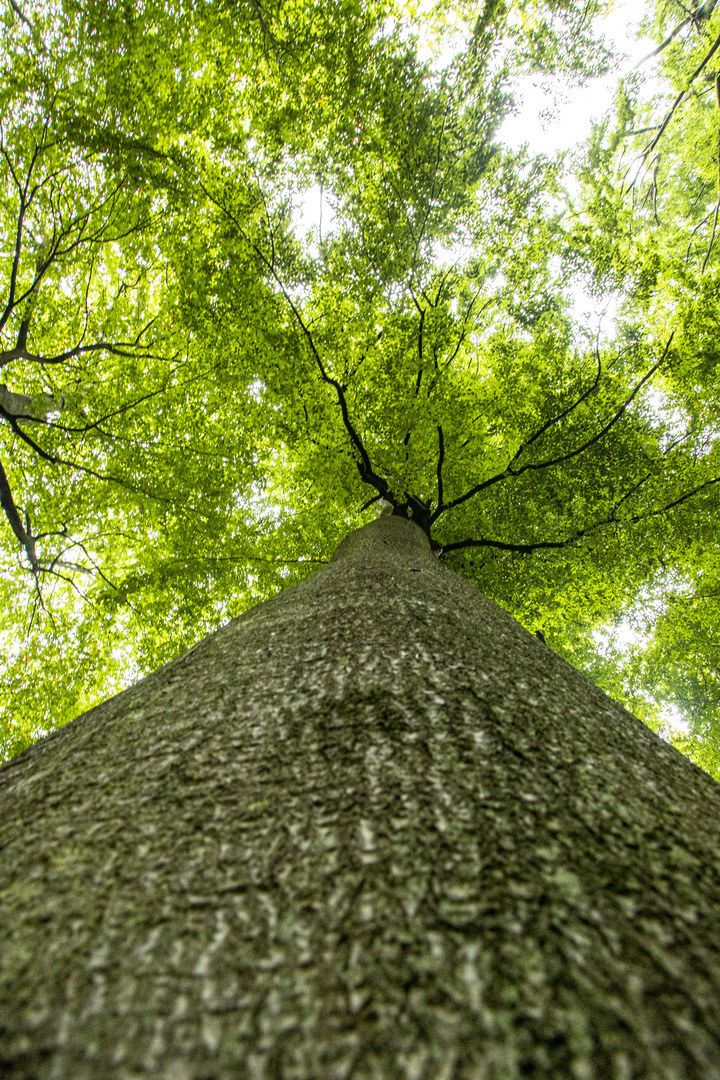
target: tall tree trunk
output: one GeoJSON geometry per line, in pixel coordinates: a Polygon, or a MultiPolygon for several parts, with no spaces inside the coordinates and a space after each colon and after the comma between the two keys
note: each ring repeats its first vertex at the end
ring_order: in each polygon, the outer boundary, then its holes
{"type": "Polygon", "coordinates": [[[720,787],[432,555],[424,534],[409,520],[384,516],[347,537],[329,566],[241,617],[153,675],[30,748],[0,771],[0,1075],[18,1080],[345,1080],[592,1080],[720,1078],[720,787]]]}

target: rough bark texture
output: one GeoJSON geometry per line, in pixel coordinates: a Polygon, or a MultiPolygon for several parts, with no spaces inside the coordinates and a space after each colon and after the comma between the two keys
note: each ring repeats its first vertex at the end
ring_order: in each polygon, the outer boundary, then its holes
{"type": "Polygon", "coordinates": [[[183,657],[29,749],[0,772],[0,1074],[16,1080],[340,1080],[515,1080],[522,1077],[580,1080],[720,1078],[720,787],[434,557],[423,534],[408,520],[385,516],[348,537],[330,565],[216,633],[183,657]]]}

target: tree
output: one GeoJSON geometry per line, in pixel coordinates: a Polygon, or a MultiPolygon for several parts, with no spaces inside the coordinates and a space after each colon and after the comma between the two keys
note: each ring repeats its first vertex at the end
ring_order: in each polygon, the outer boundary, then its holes
{"type": "Polygon", "coordinates": [[[720,1045],[717,851],[720,792],[717,783],[635,719],[437,558],[421,528],[398,515],[383,515],[344,539],[330,564],[212,635],[183,657],[15,757],[0,773],[1,822],[0,1060],[13,1078],[84,1077],[356,1077],[628,1077],[681,1080],[715,1076],[720,1045]]]}
{"type": "MultiPolygon", "coordinates": [[[[10,1076],[220,1078],[609,1076],[707,1080],[718,1061],[717,785],[556,655],[599,668],[592,634],[669,583],[715,549],[716,433],[700,406],[696,339],[658,291],[650,241],[617,196],[612,149],[596,136],[582,206],[566,209],[560,162],[503,151],[494,134],[508,107],[507,66],[558,67],[585,77],[607,61],[588,28],[593,6],[556,3],[434,10],[441,28],[464,16],[465,47],[443,68],[420,60],[406,12],[379,7],[77,7],[7,14],[4,220],[12,222],[3,395],[6,538],[21,561],[4,576],[8,628],[29,600],[25,640],[15,632],[3,691],[12,708],[6,744],[14,751],[139,669],[148,670],[233,615],[240,615],[182,657],[15,756],[1,771],[0,1061],[10,1076]],[[615,337],[582,333],[571,319],[567,286],[583,262],[601,291],[616,273],[628,297],[615,337]],[[294,208],[301,192],[314,191],[335,219],[303,238],[294,208]],[[529,631],[476,591],[476,583],[520,618],[529,631]]],[[[641,660],[650,670],[661,632],[641,660]]]]}
{"type": "Polygon", "coordinates": [[[557,69],[588,78],[609,59],[591,33],[591,6],[553,2],[523,6],[522,18],[501,4],[434,11],[439,33],[459,21],[466,46],[443,68],[419,60],[408,14],[378,5],[166,9],[67,5],[19,17],[8,7],[5,20],[5,221],[16,239],[30,161],[38,184],[31,234],[51,238],[82,229],[82,242],[66,252],[53,241],[44,256],[17,239],[9,266],[29,296],[11,304],[3,343],[8,394],[62,402],[62,412],[4,418],[4,697],[6,754],[169,658],[223,621],[325,560],[346,529],[371,516],[373,498],[421,521],[451,563],[625,701],[644,705],[625,678],[600,667],[594,635],[637,603],[688,550],[687,536],[710,528],[715,496],[713,458],[701,456],[709,421],[679,441],[651,397],[685,364],[685,345],[671,319],[621,328],[616,341],[594,340],[569,317],[568,290],[581,257],[600,258],[564,211],[560,163],[502,150],[494,132],[512,104],[506,88],[510,69],[557,69]],[[311,240],[298,234],[296,204],[310,190],[335,214],[311,240]],[[21,350],[25,301],[35,305],[21,350]]]}

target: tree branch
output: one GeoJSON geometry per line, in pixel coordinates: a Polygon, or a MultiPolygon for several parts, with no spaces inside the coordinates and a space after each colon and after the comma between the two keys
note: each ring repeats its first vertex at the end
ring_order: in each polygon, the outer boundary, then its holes
{"type": "Polygon", "coordinates": [[[24,219],[27,207],[27,191],[33,170],[38,156],[39,148],[36,144],[26,176],[24,185],[20,187],[7,153],[3,147],[2,152],[11,170],[12,175],[19,190],[20,204],[17,221],[15,243],[8,295],[8,300],[0,318],[0,330],[3,329],[15,305],[15,295],[22,247],[24,223],[24,219]]]}
{"type": "MultiPolygon", "coordinates": [[[[122,478],[114,475],[101,473],[89,467],[74,461],[51,455],[36,443],[18,424],[15,418],[0,406],[0,416],[7,420],[15,433],[23,441],[28,445],[44,460],[53,465],[60,465],[77,471],[102,481],[115,483],[134,494],[139,494],[156,502],[170,505],[174,505],[173,500],[159,496],[130,484],[122,478]]],[[[186,505],[185,509],[190,510],[194,509],[186,505]]]]}
{"type": "Polygon", "coordinates": [[[431,188],[425,212],[420,230],[416,239],[413,253],[412,262],[415,261],[429,218],[433,200],[435,193],[442,153],[442,145],[452,98],[452,93],[448,100],[445,108],[438,138],[435,166],[431,188]]]}
{"type": "Polygon", "coordinates": [[[32,23],[25,15],[16,0],[9,0],[10,6],[20,19],[29,28],[31,32],[34,32],[34,27],[32,23]]]}
{"type": "Polygon", "coordinates": [[[257,0],[249,0],[261,25],[263,32],[270,42],[279,69],[283,70],[283,64],[280,58],[274,36],[270,33],[257,0]]]}
{"type": "Polygon", "coordinates": [[[38,562],[35,545],[36,538],[32,536],[30,531],[24,527],[17,507],[14,501],[7,476],[0,460],[0,504],[16,538],[25,550],[33,572],[37,573],[38,567],[38,562]]]}
{"type": "MultiPolygon", "coordinates": [[[[311,351],[322,380],[335,390],[345,429],[360,458],[357,464],[362,480],[372,486],[384,497],[395,504],[389,493],[388,483],[373,470],[369,455],[359,435],[351,422],[344,387],[334,378],[328,374],[309,328],[303,319],[298,308],[290,296],[274,265],[274,244],[272,261],[268,259],[260,247],[249,238],[235,216],[205,188],[201,182],[200,187],[211,202],[233,222],[243,240],[249,245],[266,267],[278,286],[296,321],[311,351]]],[[[272,243],[272,230],[266,206],[266,215],[272,243]]]]}
{"type": "Polygon", "coordinates": [[[443,489],[442,470],[444,459],[444,440],[442,427],[439,425],[437,426],[439,449],[438,456],[437,469],[436,473],[437,477],[438,505],[442,505],[444,500],[443,495],[443,489]]]}
{"type": "Polygon", "coordinates": [[[476,485],[462,495],[443,506],[438,506],[431,518],[431,524],[443,513],[467,501],[482,491],[500,482],[523,475],[526,471],[536,471],[564,463],[576,457],[603,439],[622,417],[640,390],[658,369],[665,359],[674,335],[673,331],[668,341],[661,357],[634,387],[629,395],[604,427],[578,447],[564,454],[538,462],[531,462],[518,468],[512,468],[523,451],[540,437],[552,426],[561,420],[581,404],[597,386],[600,376],[599,370],[593,385],[575,402],[541,427],[526,443],[522,444],[505,470],[476,485]]]}
{"type": "Polygon", "coordinates": [[[22,328],[15,349],[0,351],[0,369],[18,358],[43,365],[52,365],[61,364],[82,354],[103,351],[123,357],[137,359],[168,360],[172,362],[177,354],[169,358],[147,352],[139,354],[130,350],[141,348],[141,338],[157,320],[155,316],[141,331],[133,342],[110,342],[102,341],[89,345],[79,344],[59,355],[47,357],[31,353],[26,348],[29,319],[26,326],[24,338],[22,336],[22,328]]]}
{"type": "Polygon", "coordinates": [[[689,91],[692,84],[697,77],[704,69],[712,57],[720,46],[720,34],[719,34],[709,51],[690,77],[686,88],[678,95],[666,116],[655,137],[643,152],[643,158],[647,158],[654,149],[664,133],[672,118],[675,112],[689,91]]]}
{"type": "Polygon", "coordinates": [[[687,24],[693,21],[693,14],[691,14],[677,25],[670,35],[655,49],[648,54],[635,65],[635,69],[639,68],[650,59],[657,56],[667,48],[687,24]]]}
{"type": "Polygon", "coordinates": [[[720,476],[709,480],[705,481],[690,491],[662,507],[643,514],[636,515],[629,519],[630,522],[637,523],[642,520],[665,513],[684,503],[703,490],[720,482],[720,476]]]}
{"type": "MultiPolygon", "coordinates": [[[[467,323],[475,303],[479,295],[479,290],[472,298],[466,310],[463,320],[461,334],[456,346],[452,354],[445,364],[446,369],[454,362],[465,339],[467,331],[467,323]]],[[[477,314],[481,315],[493,301],[496,297],[490,297],[477,314]]]]}
{"type": "Polygon", "coordinates": [[[475,547],[493,548],[506,551],[527,554],[544,549],[558,549],[568,546],[582,536],[584,532],[575,534],[571,537],[561,541],[546,542],[546,541],[528,544],[513,544],[487,538],[475,539],[466,539],[462,541],[453,542],[442,546],[441,553],[444,554],[451,551],[475,547]]]}
{"type": "Polygon", "coordinates": [[[628,517],[623,520],[617,517],[618,508],[630,497],[649,479],[652,474],[648,474],[627,491],[613,506],[610,514],[605,518],[583,529],[577,531],[563,540],[555,541],[542,541],[526,544],[513,544],[488,538],[470,539],[453,542],[442,547],[442,553],[473,547],[487,547],[524,554],[528,554],[537,550],[558,549],[570,546],[578,540],[607,525],[614,524],[622,527],[640,522],[665,513],[683,504],[703,490],[720,483],[720,477],[711,478],[662,507],[628,517]]]}
{"type": "MultiPolygon", "coordinates": [[[[720,143],[718,149],[718,198],[716,203],[711,238],[702,266],[701,274],[705,272],[712,250],[715,239],[720,211],[720,143]]],[[[715,85],[716,98],[719,110],[720,108],[720,73],[716,76],[715,85]]]]}

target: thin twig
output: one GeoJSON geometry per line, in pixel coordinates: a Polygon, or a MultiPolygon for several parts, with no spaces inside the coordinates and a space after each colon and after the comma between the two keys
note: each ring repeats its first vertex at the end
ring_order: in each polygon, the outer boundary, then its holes
{"type": "Polygon", "coordinates": [[[635,69],[639,68],[650,59],[657,56],[669,46],[674,39],[687,24],[693,20],[693,14],[691,14],[684,20],[683,20],[663,42],[635,65],[635,69]]]}
{"type": "MultiPolygon", "coordinates": [[[[372,486],[384,497],[392,501],[387,481],[374,471],[369,455],[362,440],[351,421],[344,387],[328,373],[309,328],[275,268],[274,259],[270,261],[260,247],[248,237],[235,215],[213,196],[201,182],[201,188],[209,200],[233,222],[243,240],[249,245],[266,267],[278,286],[296,321],[308,345],[323,382],[333,387],[335,391],[345,429],[360,458],[357,464],[362,480],[372,486]]],[[[271,226],[266,207],[266,215],[270,232],[271,226]]]]}
{"type": "MultiPolygon", "coordinates": [[[[703,263],[701,273],[704,273],[708,263],[713,246],[715,238],[720,210],[720,138],[718,141],[718,197],[715,209],[712,233],[709,245],[703,263]]],[[[715,85],[716,98],[719,110],[720,108],[720,73],[716,76],[715,85]]]]}
{"type": "Polygon", "coordinates": [[[690,89],[693,82],[706,66],[709,61],[720,46],[720,33],[709,51],[690,77],[686,88],[678,95],[666,116],[657,134],[653,140],[644,151],[644,155],[649,155],[655,148],[670,122],[675,112],[690,89]]]}
{"type": "Polygon", "coordinates": [[[250,0],[252,6],[257,16],[262,28],[263,32],[269,40],[273,50],[278,67],[281,71],[283,68],[283,63],[280,58],[275,40],[268,28],[257,0],[250,0]]]}

